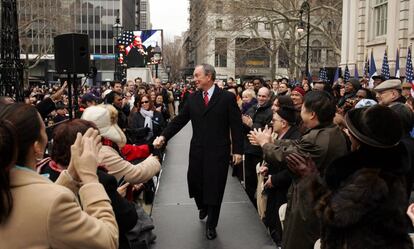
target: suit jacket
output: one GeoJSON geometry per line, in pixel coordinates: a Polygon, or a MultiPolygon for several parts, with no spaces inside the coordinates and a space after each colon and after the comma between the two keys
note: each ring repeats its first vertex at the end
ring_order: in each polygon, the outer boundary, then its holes
{"type": "Polygon", "coordinates": [[[46,248],[118,248],[118,229],[108,195],[102,185],[98,183],[88,183],[79,188],[69,177],[67,171],[63,171],[56,184],[32,170],[23,170],[12,168],[10,172],[10,183],[13,200],[13,207],[11,215],[6,222],[0,225],[0,248],[16,249],[25,248],[46,248]],[[79,194],[80,201],[82,206],[80,206],[74,193],[79,194]]]}
{"type": "Polygon", "coordinates": [[[231,93],[223,90],[216,86],[212,96],[207,107],[205,106],[201,90],[190,95],[179,115],[172,120],[163,132],[162,135],[168,140],[178,132],[191,120],[193,132],[190,147],[190,152],[188,176],[188,182],[190,197],[203,196],[203,203],[209,205],[217,205],[221,203],[227,178],[230,152],[230,145],[232,144],[233,154],[243,154],[243,143],[241,113],[237,105],[235,96],[231,93]]]}

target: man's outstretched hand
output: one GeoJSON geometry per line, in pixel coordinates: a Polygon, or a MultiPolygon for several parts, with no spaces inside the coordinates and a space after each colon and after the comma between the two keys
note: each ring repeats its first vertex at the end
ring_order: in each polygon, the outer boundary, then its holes
{"type": "Polygon", "coordinates": [[[242,155],[238,154],[233,154],[233,165],[237,165],[241,163],[242,159],[242,155]]]}
{"type": "Polygon", "coordinates": [[[165,137],[163,136],[159,136],[153,141],[153,145],[155,149],[160,149],[165,143],[165,137]]]}

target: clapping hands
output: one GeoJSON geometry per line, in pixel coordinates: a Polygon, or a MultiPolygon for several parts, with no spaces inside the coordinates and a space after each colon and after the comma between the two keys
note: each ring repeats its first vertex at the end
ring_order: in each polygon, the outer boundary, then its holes
{"type": "Polygon", "coordinates": [[[98,158],[98,154],[102,146],[101,141],[101,137],[98,131],[90,127],[83,136],[78,132],[77,137],[74,143],[71,147],[71,159],[68,168],[68,173],[76,180],[85,183],[98,182],[97,172],[98,158]]]}
{"type": "Polygon", "coordinates": [[[272,132],[272,128],[270,128],[266,125],[264,129],[255,129],[249,132],[251,133],[248,135],[249,142],[253,145],[258,145],[262,147],[263,147],[264,144],[273,142],[272,132]]]}

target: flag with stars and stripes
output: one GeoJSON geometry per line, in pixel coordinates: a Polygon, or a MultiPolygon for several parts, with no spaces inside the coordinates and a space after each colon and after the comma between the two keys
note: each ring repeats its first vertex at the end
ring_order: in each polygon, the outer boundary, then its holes
{"type": "Polygon", "coordinates": [[[346,65],[344,75],[344,81],[347,82],[348,82],[350,78],[350,74],[349,70],[348,65],[346,65]]]}
{"type": "Polygon", "coordinates": [[[155,47],[156,45],[161,46],[162,46],[162,30],[144,30],[140,31],[124,31],[121,36],[118,40],[118,45],[124,45],[125,47],[126,55],[130,51],[133,45],[133,42],[135,38],[139,38],[142,44],[138,45],[138,48],[142,49],[146,48],[147,50],[151,45],[151,47],[155,47]]]}
{"type": "Polygon", "coordinates": [[[411,49],[409,46],[408,50],[406,66],[406,82],[410,83],[412,85],[412,89],[414,89],[414,80],[413,67],[412,62],[411,49]]]}
{"type": "Polygon", "coordinates": [[[321,81],[328,82],[327,72],[325,67],[323,67],[322,69],[321,67],[319,74],[319,78],[321,81]]]}
{"type": "Polygon", "coordinates": [[[383,60],[381,73],[387,81],[390,77],[390,73],[387,54],[387,50],[386,48],[384,55],[383,60]]]}
{"type": "Polygon", "coordinates": [[[369,87],[372,88],[374,87],[373,81],[374,83],[374,81],[372,77],[378,75],[377,72],[376,66],[375,64],[375,60],[373,54],[373,50],[371,50],[371,56],[369,66],[369,75],[370,79],[369,83],[369,87]]]}
{"type": "Polygon", "coordinates": [[[125,45],[123,46],[128,47],[133,41],[135,36],[133,31],[124,31],[121,36],[121,37],[118,38],[118,45],[125,45]]]}
{"type": "Polygon", "coordinates": [[[397,47],[396,59],[395,74],[395,76],[396,78],[400,78],[400,73],[399,58],[400,58],[399,55],[399,50],[397,47]]]}

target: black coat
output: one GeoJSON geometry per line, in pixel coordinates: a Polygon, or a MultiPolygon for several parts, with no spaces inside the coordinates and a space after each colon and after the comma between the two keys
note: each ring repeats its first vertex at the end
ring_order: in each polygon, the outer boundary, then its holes
{"type": "Polygon", "coordinates": [[[243,154],[242,120],[240,110],[237,105],[235,97],[232,93],[222,90],[217,85],[207,107],[204,104],[202,92],[198,91],[190,95],[180,114],[172,120],[162,134],[168,140],[178,132],[191,120],[193,132],[190,146],[189,165],[188,173],[187,177],[190,197],[198,197],[203,196],[203,202],[207,205],[219,205],[223,197],[228,171],[231,142],[232,148],[234,154],[243,154]]]}
{"type": "Polygon", "coordinates": [[[255,146],[250,143],[247,136],[250,132],[251,130],[256,129],[263,128],[267,125],[269,125],[272,120],[273,115],[273,111],[271,109],[271,103],[269,102],[264,105],[265,106],[258,107],[258,105],[255,105],[250,108],[245,114],[251,117],[253,121],[253,123],[252,127],[246,126],[248,125],[243,124],[244,129],[244,153],[246,154],[250,154],[258,156],[262,156],[262,151],[260,147],[261,146],[255,146]]]}
{"type": "Polygon", "coordinates": [[[49,113],[51,113],[56,108],[54,103],[51,98],[46,98],[40,102],[36,105],[36,109],[37,109],[43,120],[44,119],[45,119],[49,113]]]}
{"type": "Polygon", "coordinates": [[[134,134],[136,134],[136,136],[133,140],[134,144],[139,144],[152,143],[153,139],[161,134],[162,130],[165,128],[166,124],[164,119],[161,113],[154,111],[154,114],[152,119],[153,121],[153,135],[149,140],[145,140],[145,139],[147,135],[150,130],[148,127],[144,127],[145,122],[145,118],[143,117],[139,111],[136,112],[132,113],[131,112],[128,122],[128,128],[134,130],[134,134]]]}
{"type": "MultiPolygon", "coordinates": [[[[268,195],[265,217],[265,224],[271,229],[277,230],[276,234],[271,234],[273,238],[277,243],[281,242],[281,228],[278,210],[282,204],[287,203],[287,196],[288,190],[292,182],[292,173],[287,169],[286,160],[277,164],[269,165],[268,167],[269,171],[268,172],[271,176],[271,180],[273,188],[266,189],[267,197],[268,195]]],[[[289,127],[289,129],[281,139],[288,139],[295,140],[301,138],[301,133],[296,126],[289,127]]]]}
{"type": "Polygon", "coordinates": [[[322,220],[321,238],[322,248],[337,249],[349,248],[356,249],[412,249],[413,245],[408,235],[408,225],[405,213],[407,207],[405,177],[408,169],[405,163],[407,152],[403,144],[391,149],[385,150],[362,148],[336,160],[328,167],[325,177],[326,187],[325,192],[319,190],[313,193],[324,193],[319,200],[318,209],[322,220]]]}

